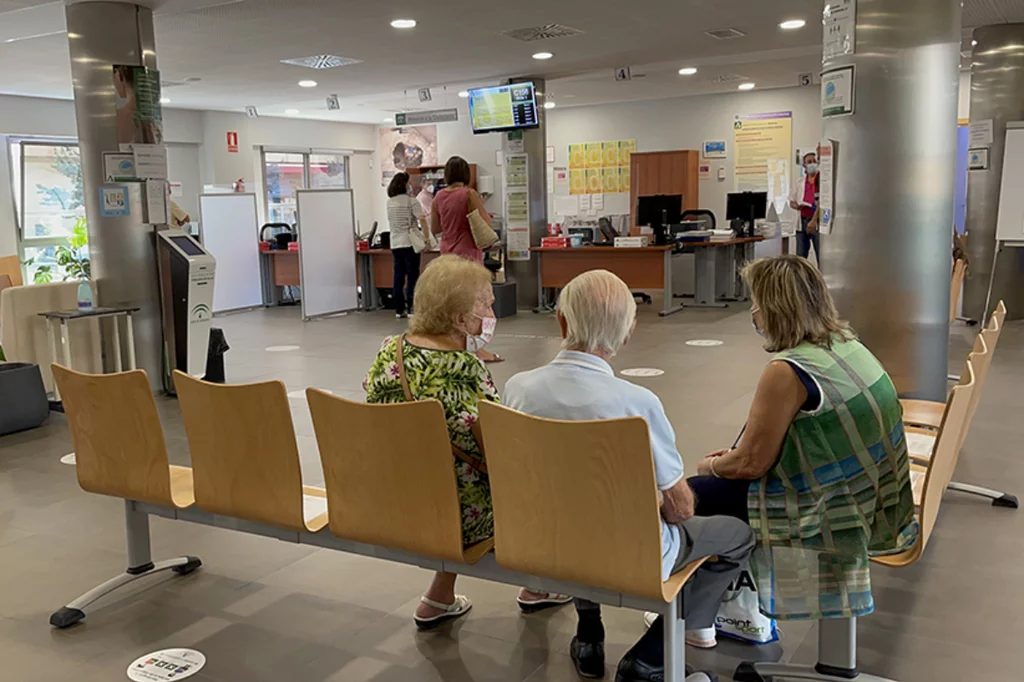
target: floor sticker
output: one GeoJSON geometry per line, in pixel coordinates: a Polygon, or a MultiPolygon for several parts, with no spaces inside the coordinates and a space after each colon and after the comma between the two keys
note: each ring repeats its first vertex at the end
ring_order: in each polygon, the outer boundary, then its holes
{"type": "Polygon", "coordinates": [[[299,350],[301,346],[295,345],[278,345],[276,346],[270,346],[265,348],[265,351],[270,352],[285,352],[299,350]]]}
{"type": "Polygon", "coordinates": [[[76,465],[76,457],[75,453],[70,453],[65,455],[60,458],[60,462],[63,464],[72,465],[76,465]]]}
{"type": "Polygon", "coordinates": [[[134,682],[160,682],[185,679],[197,673],[206,664],[206,657],[201,652],[189,649],[167,649],[143,656],[132,663],[127,670],[127,677],[134,682]]]}
{"type": "Polygon", "coordinates": [[[724,342],[720,340],[708,339],[696,339],[692,340],[686,341],[686,345],[690,346],[703,347],[711,347],[723,345],[724,342]]]}
{"type": "Polygon", "coordinates": [[[651,377],[660,376],[664,374],[663,370],[655,368],[633,368],[622,370],[619,374],[632,377],[651,377]]]}

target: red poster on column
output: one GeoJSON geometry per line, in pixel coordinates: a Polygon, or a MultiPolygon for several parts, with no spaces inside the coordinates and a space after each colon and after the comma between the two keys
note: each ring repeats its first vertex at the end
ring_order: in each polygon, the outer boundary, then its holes
{"type": "Polygon", "coordinates": [[[226,133],[227,141],[227,148],[229,153],[238,153],[238,132],[229,131],[226,133]]]}

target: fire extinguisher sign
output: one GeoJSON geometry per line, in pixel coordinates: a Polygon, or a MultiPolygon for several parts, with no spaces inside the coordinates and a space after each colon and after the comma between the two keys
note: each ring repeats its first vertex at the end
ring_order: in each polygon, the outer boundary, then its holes
{"type": "Polygon", "coordinates": [[[227,148],[229,153],[238,153],[238,132],[229,131],[226,133],[227,143],[227,148]]]}

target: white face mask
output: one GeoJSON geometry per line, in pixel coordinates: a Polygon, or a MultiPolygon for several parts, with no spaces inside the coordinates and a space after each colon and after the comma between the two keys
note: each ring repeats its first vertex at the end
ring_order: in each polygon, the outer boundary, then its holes
{"type": "Polygon", "coordinates": [[[810,163],[806,165],[806,171],[808,175],[814,175],[818,170],[818,163],[810,163]]]}
{"type": "Polygon", "coordinates": [[[466,334],[466,350],[474,353],[482,349],[493,339],[496,327],[496,318],[492,317],[481,317],[482,323],[482,329],[479,335],[466,334]]]}

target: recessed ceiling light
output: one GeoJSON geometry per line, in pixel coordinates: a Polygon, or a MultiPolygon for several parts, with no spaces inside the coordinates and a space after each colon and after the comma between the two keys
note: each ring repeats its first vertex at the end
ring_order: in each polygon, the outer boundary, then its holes
{"type": "Polygon", "coordinates": [[[161,97],[160,102],[162,104],[167,104],[171,102],[170,98],[165,97],[161,97]]]}
{"type": "Polygon", "coordinates": [[[972,40],[971,44],[973,45],[971,46],[976,46],[977,44],[977,40],[972,40]]]}
{"type": "Polygon", "coordinates": [[[302,80],[298,82],[298,86],[305,88],[313,88],[317,86],[317,82],[313,80],[302,80]]]}
{"type": "Polygon", "coordinates": [[[547,52],[539,52],[532,55],[533,58],[537,60],[545,60],[550,59],[554,56],[553,53],[547,52]]]}
{"type": "Polygon", "coordinates": [[[396,19],[391,22],[391,26],[395,28],[402,29],[407,29],[414,28],[417,24],[416,20],[410,19],[396,19]]]}
{"type": "Polygon", "coordinates": [[[755,88],[755,83],[751,82],[747,82],[739,85],[738,88],[740,90],[751,90],[755,88]]]}
{"type": "Polygon", "coordinates": [[[469,95],[468,91],[461,91],[457,95],[461,98],[468,98],[469,95]]]}
{"type": "Polygon", "coordinates": [[[296,116],[300,113],[298,109],[286,109],[284,113],[289,116],[296,116]]]}
{"type": "Polygon", "coordinates": [[[779,27],[784,30],[793,30],[802,28],[806,25],[806,21],[802,19],[790,19],[792,20],[787,20],[780,23],[779,27]]]}
{"type": "Polygon", "coordinates": [[[678,73],[685,76],[697,74],[697,69],[693,67],[685,67],[680,69],[679,69],[678,73]]]}
{"type": "Polygon", "coordinates": [[[386,124],[389,124],[394,123],[394,119],[392,118],[384,118],[382,122],[386,124]]]}
{"type": "Polygon", "coordinates": [[[554,101],[549,100],[544,103],[543,107],[546,109],[551,109],[555,108],[556,104],[554,101]]]}

